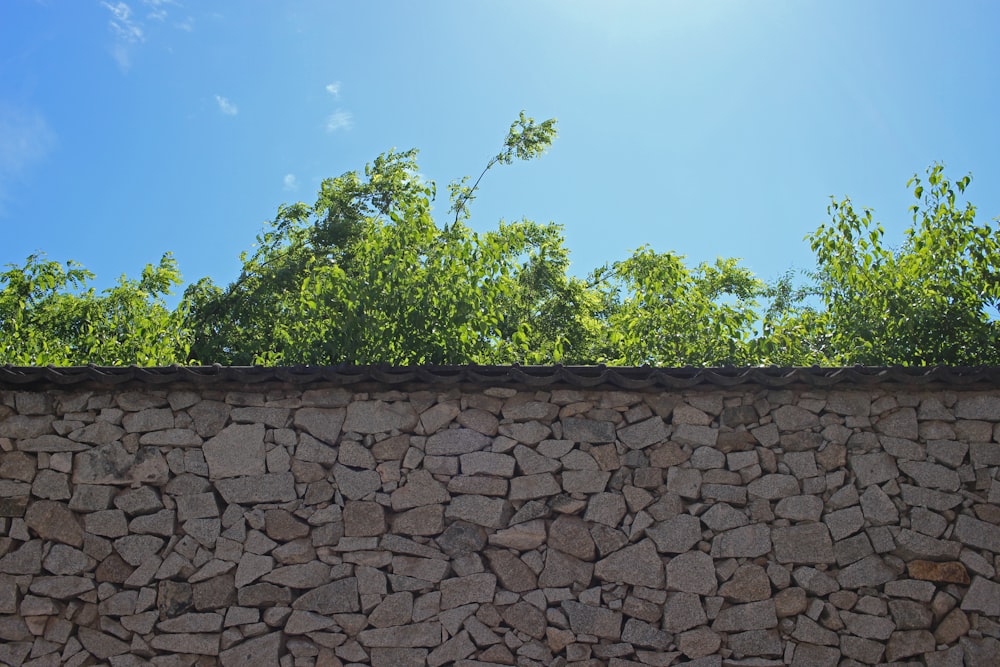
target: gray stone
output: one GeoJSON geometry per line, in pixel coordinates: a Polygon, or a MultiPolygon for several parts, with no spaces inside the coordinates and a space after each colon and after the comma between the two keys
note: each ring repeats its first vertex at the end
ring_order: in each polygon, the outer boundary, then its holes
{"type": "Polygon", "coordinates": [[[566,600],[561,603],[562,608],[569,620],[570,627],[574,633],[591,635],[606,639],[617,640],[621,638],[622,617],[621,613],[606,608],[591,606],[570,600],[566,600]]]}
{"type": "Polygon", "coordinates": [[[417,470],[410,473],[405,484],[391,494],[391,503],[393,511],[400,511],[421,506],[448,502],[452,498],[442,483],[435,480],[426,470],[417,470]]]}
{"type": "Polygon", "coordinates": [[[42,554],[42,540],[34,539],[23,543],[20,548],[8,553],[0,558],[0,573],[14,575],[37,574],[41,572],[42,554]]]}
{"type": "Polygon", "coordinates": [[[953,538],[967,545],[1000,554],[1000,526],[985,522],[963,514],[957,517],[953,534],[953,538]]]}
{"type": "Polygon", "coordinates": [[[77,632],[77,637],[84,648],[92,655],[99,660],[106,660],[111,657],[129,653],[130,645],[112,636],[87,627],[80,627],[77,632]]]}
{"type": "Polygon", "coordinates": [[[632,449],[643,449],[657,443],[662,442],[668,437],[669,432],[662,418],[655,416],[645,420],[619,429],[617,434],[619,439],[628,447],[632,449]]]}
{"type": "Polygon", "coordinates": [[[959,419],[966,419],[996,421],[1000,421],[1000,397],[989,394],[964,395],[957,402],[955,406],[955,416],[959,419]]]}
{"type": "Polygon", "coordinates": [[[776,505],[774,511],[776,516],[794,521],[806,521],[815,522],[819,520],[823,510],[823,502],[819,497],[811,495],[796,495],[782,498],[776,505]]]}
{"type": "Polygon", "coordinates": [[[857,454],[850,458],[850,466],[856,476],[858,485],[862,488],[875,484],[880,484],[898,477],[899,471],[893,458],[886,453],[878,452],[869,454],[857,454]]]}
{"type": "Polygon", "coordinates": [[[459,456],[462,475],[489,475],[509,478],[514,476],[516,461],[513,456],[490,452],[477,451],[459,456]]]}
{"type": "Polygon", "coordinates": [[[587,508],[584,515],[584,520],[602,524],[613,528],[618,526],[627,511],[626,503],[622,495],[615,493],[604,492],[591,495],[587,504],[587,508]]]}
{"type": "Polygon", "coordinates": [[[881,415],[876,425],[876,431],[892,437],[912,440],[916,440],[919,436],[919,432],[916,411],[914,408],[904,407],[886,415],[881,415]]]}
{"type": "Polygon", "coordinates": [[[96,565],[97,561],[82,551],[63,544],[55,544],[50,549],[43,562],[45,569],[56,575],[77,575],[93,569],[96,565]]]}
{"type": "Polygon", "coordinates": [[[297,597],[291,604],[293,609],[313,612],[324,615],[359,612],[360,608],[360,603],[358,595],[358,581],[356,577],[349,577],[321,585],[297,597]]]}
{"type": "Polygon", "coordinates": [[[667,487],[669,491],[678,495],[683,498],[694,499],[699,498],[702,484],[702,475],[701,471],[693,468],[683,468],[672,466],[667,470],[667,487]]]}
{"type": "Polygon", "coordinates": [[[715,558],[738,558],[747,557],[752,558],[761,556],[772,550],[771,529],[765,524],[752,524],[732,529],[719,534],[712,540],[711,555],[715,558]]]}
{"type": "Polygon", "coordinates": [[[412,621],[413,601],[413,596],[411,592],[405,591],[388,595],[373,609],[368,618],[369,624],[377,628],[382,628],[404,625],[412,621]]]}
{"type": "Polygon", "coordinates": [[[437,622],[425,622],[403,626],[363,630],[358,635],[358,640],[364,647],[408,648],[423,647],[438,647],[442,642],[442,625],[437,622]]]}
{"type": "Polygon", "coordinates": [[[716,445],[719,435],[719,431],[712,427],[687,424],[680,424],[675,426],[674,432],[671,438],[672,441],[682,445],[686,444],[695,447],[707,446],[712,447],[716,445]]]}
{"type": "Polygon", "coordinates": [[[294,476],[289,472],[283,473],[270,473],[263,475],[221,479],[216,482],[216,488],[227,503],[248,504],[270,502],[287,502],[296,499],[294,476]]]}
{"type": "Polygon", "coordinates": [[[815,414],[798,406],[788,405],[784,405],[771,412],[774,420],[780,430],[785,432],[804,431],[820,425],[819,417],[815,414]]]}
{"type": "Polygon", "coordinates": [[[295,427],[302,429],[315,438],[330,445],[336,445],[346,418],[346,410],[341,408],[305,407],[297,410],[293,421],[295,427]]]}
{"type": "Polygon", "coordinates": [[[732,650],[734,657],[740,658],[747,657],[778,657],[782,655],[783,649],[781,638],[778,632],[774,630],[753,630],[740,633],[730,634],[727,639],[727,646],[732,650]]]}
{"type": "Polygon", "coordinates": [[[903,473],[914,479],[920,487],[939,489],[946,492],[953,492],[958,490],[960,486],[959,474],[951,469],[934,463],[915,461],[903,461],[898,464],[903,473]]]}
{"type": "Polygon", "coordinates": [[[557,495],[562,492],[562,488],[550,472],[533,475],[517,476],[510,480],[510,487],[509,498],[513,501],[527,500],[557,495]]]}
{"type": "Polygon", "coordinates": [[[415,427],[419,419],[411,404],[407,402],[400,402],[388,403],[378,400],[373,401],[354,401],[347,406],[346,419],[343,425],[343,429],[348,432],[363,433],[380,433],[394,431],[410,431],[415,427]]]}
{"type": "Polygon", "coordinates": [[[445,516],[449,519],[457,519],[488,528],[496,529],[506,527],[508,520],[514,512],[507,500],[477,495],[460,495],[453,498],[446,510],[445,516]]]}
{"type": "Polygon", "coordinates": [[[666,587],[671,590],[675,590],[708,596],[716,594],[717,586],[715,567],[712,557],[700,551],[692,551],[678,555],[669,561],[666,567],[666,587]]]}
{"type": "Polygon", "coordinates": [[[285,633],[291,635],[301,635],[326,629],[336,624],[332,618],[306,611],[296,610],[291,612],[285,624],[284,629],[285,633]]]}
{"type": "Polygon", "coordinates": [[[961,549],[961,544],[948,540],[939,540],[905,528],[899,531],[895,538],[896,548],[893,553],[905,560],[930,560],[951,561],[958,560],[961,549]]]}
{"type": "Polygon", "coordinates": [[[344,535],[348,537],[376,537],[381,535],[385,532],[386,524],[383,507],[374,501],[347,501],[343,509],[344,535]]]}
{"type": "Polygon", "coordinates": [[[551,548],[546,551],[544,567],[538,578],[538,585],[542,588],[554,588],[567,587],[577,584],[583,587],[589,586],[593,577],[594,565],[588,561],[582,560],[564,553],[555,548],[551,548]]]}
{"type": "Polygon", "coordinates": [[[686,665],[697,665],[701,667],[713,667],[721,664],[721,656],[715,655],[721,645],[721,636],[707,627],[703,626],[680,633],[677,638],[677,646],[685,656],[693,660],[686,665]],[[713,664],[712,659],[717,659],[713,664]]]}
{"type": "Polygon", "coordinates": [[[299,438],[299,442],[295,449],[295,460],[303,462],[316,463],[324,465],[332,465],[338,460],[338,449],[318,440],[307,433],[302,433],[299,438]]]}
{"type": "Polygon", "coordinates": [[[906,484],[900,484],[902,498],[904,503],[911,506],[919,506],[938,511],[945,511],[953,508],[962,502],[962,496],[956,494],[918,487],[906,484]]]}
{"type": "MultiPolygon", "coordinates": [[[[153,534],[168,537],[173,536],[175,521],[175,512],[171,510],[162,510],[153,514],[136,517],[129,524],[129,530],[138,534],[153,534]]],[[[197,524],[192,524],[189,520],[184,527],[186,532],[193,535],[192,530],[198,530],[197,524]]],[[[218,533],[218,526],[214,532],[218,533]]],[[[214,544],[214,537],[210,540],[214,544]]],[[[118,535],[107,535],[113,537],[118,535]]]]}
{"type": "Polygon", "coordinates": [[[622,583],[653,588],[661,588],[664,584],[664,567],[652,539],[645,539],[638,543],[624,548],[597,562],[594,571],[596,577],[605,581],[617,583],[622,583]]]}
{"type": "Polygon", "coordinates": [[[703,625],[707,622],[707,617],[700,598],[697,594],[683,592],[669,593],[663,611],[663,628],[669,632],[678,633],[703,625]]]}
{"type": "Polygon", "coordinates": [[[976,576],[961,603],[961,610],[966,611],[980,612],[990,617],[995,618],[1000,615],[1000,584],[980,576],[976,576]]]}
{"type": "Polygon", "coordinates": [[[180,447],[198,447],[202,445],[202,439],[195,431],[188,429],[172,428],[159,431],[154,431],[142,434],[139,441],[141,445],[180,447]]]}
{"type": "MultiPolygon", "coordinates": [[[[748,524],[749,520],[746,514],[734,508],[727,503],[721,502],[717,502],[710,507],[709,510],[700,516],[701,521],[713,532],[720,532],[748,524]]],[[[700,527],[697,532],[700,534],[700,527]]]]}
{"type": "Polygon", "coordinates": [[[894,579],[897,575],[896,571],[887,565],[879,556],[871,555],[842,569],[836,576],[838,582],[844,589],[855,589],[865,587],[876,587],[894,579]]]}
{"type": "Polygon", "coordinates": [[[24,516],[24,523],[38,534],[42,539],[56,541],[78,547],[83,545],[83,530],[76,515],[63,504],[55,501],[39,500],[30,504],[24,516]]]}
{"type": "Polygon", "coordinates": [[[508,607],[502,614],[504,621],[511,627],[536,639],[540,639],[545,636],[546,618],[540,609],[523,600],[508,607]]]}
{"type": "MultiPolygon", "coordinates": [[[[611,473],[597,470],[567,470],[562,473],[562,489],[567,493],[574,493],[591,494],[601,492],[605,490],[611,477],[611,473]]],[[[516,479],[512,481],[512,488],[515,481],[516,479]]]]}
{"type": "Polygon", "coordinates": [[[791,635],[791,637],[801,642],[818,645],[838,646],[839,643],[837,633],[822,627],[806,615],[797,616],[795,628],[791,635]]]}
{"type": "Polygon", "coordinates": [[[523,593],[536,589],[538,584],[535,572],[519,557],[506,550],[486,550],[485,555],[491,569],[497,576],[498,581],[505,589],[518,593],[523,593]]]}
{"type": "Polygon", "coordinates": [[[880,662],[884,653],[885,645],[881,642],[848,635],[840,636],[839,645],[842,654],[847,657],[865,664],[876,664],[880,662]]]}
{"type": "Polygon", "coordinates": [[[847,611],[841,611],[840,615],[848,630],[852,635],[882,641],[887,640],[895,629],[895,625],[891,619],[881,616],[854,613],[847,611]]]}
{"type": "MultiPolygon", "coordinates": [[[[28,440],[51,433],[54,417],[50,415],[38,416],[14,415],[0,421],[0,437],[15,439],[23,441],[28,440]]],[[[77,444],[68,441],[71,446],[78,446],[77,444]]],[[[33,451],[29,449],[20,448],[25,451],[33,451]]],[[[0,412],[0,417],[5,413],[0,412]]],[[[38,451],[48,451],[46,450],[34,450],[38,451]]]]}
{"type": "Polygon", "coordinates": [[[918,443],[908,439],[898,438],[883,435],[879,439],[884,451],[898,459],[908,459],[911,461],[921,461],[926,458],[925,447],[918,443]]]}
{"type": "Polygon", "coordinates": [[[552,437],[552,433],[551,428],[537,421],[530,421],[525,423],[501,424],[498,429],[501,435],[523,444],[534,446],[544,440],[552,437]]]}
{"type": "Polygon", "coordinates": [[[759,630],[777,627],[777,617],[775,611],[775,605],[773,599],[732,606],[721,610],[712,625],[712,629],[718,632],[740,632],[750,630],[759,630]]]}
{"type": "Polygon", "coordinates": [[[719,595],[734,602],[741,603],[760,601],[767,599],[771,596],[771,582],[763,567],[751,563],[747,563],[740,566],[729,580],[718,591],[719,595]]]}
{"type": "Polygon", "coordinates": [[[701,540],[701,521],[696,517],[687,514],[683,514],[658,523],[651,527],[646,529],[646,533],[654,542],[658,550],[663,553],[685,553],[701,540]]]}
{"type": "Polygon", "coordinates": [[[793,578],[797,584],[808,592],[820,597],[825,596],[835,591],[839,590],[840,586],[835,580],[825,573],[811,567],[804,566],[798,568],[793,571],[793,578]]]}
{"type": "Polygon", "coordinates": [[[891,599],[888,604],[893,620],[898,630],[929,629],[934,620],[933,612],[924,604],[913,600],[897,599],[891,599]]]}
{"type": "Polygon", "coordinates": [[[437,504],[418,507],[392,516],[392,532],[407,535],[437,535],[444,531],[445,527],[444,516],[444,505],[437,504]]]}
{"type": "Polygon", "coordinates": [[[134,483],[161,485],[167,482],[170,470],[157,447],[142,447],[134,454],[129,454],[120,443],[116,442],[111,444],[76,454],[73,478],[73,484],[99,484],[128,485],[134,483]]]}
{"type": "Polygon", "coordinates": [[[933,651],[936,647],[933,635],[926,630],[895,631],[889,639],[885,651],[885,659],[892,662],[933,651]]]}
{"type": "Polygon", "coordinates": [[[247,640],[230,648],[219,652],[219,660],[221,667],[272,667],[279,664],[279,654],[283,641],[282,632],[275,632],[247,640]]]}
{"type": "Polygon", "coordinates": [[[122,420],[122,424],[125,430],[130,433],[141,432],[156,431],[175,427],[173,413],[169,408],[148,408],[143,410],[126,414],[122,420]]]}
{"type": "Polygon", "coordinates": [[[569,417],[562,420],[563,438],[572,441],[582,443],[601,443],[614,442],[616,437],[616,430],[614,422],[600,421],[582,418],[569,417]]]}
{"type": "Polygon", "coordinates": [[[477,451],[488,449],[491,443],[490,438],[472,429],[458,428],[441,431],[429,437],[425,446],[425,454],[432,456],[452,456],[466,454],[477,451]]]}
{"type": "Polygon", "coordinates": [[[824,518],[824,522],[829,529],[831,537],[835,540],[841,540],[853,534],[861,529],[864,524],[864,517],[861,508],[857,505],[833,512],[828,512],[824,518]]]}
{"type": "Polygon", "coordinates": [[[870,485],[860,497],[861,508],[865,519],[873,525],[888,525],[897,523],[899,518],[898,510],[889,497],[878,485],[870,485]]]}
{"type": "Polygon", "coordinates": [[[208,466],[210,479],[215,480],[223,478],[253,475],[261,475],[266,472],[264,439],[265,429],[263,424],[232,424],[223,429],[219,434],[205,442],[202,449],[208,466]]]}
{"type": "Polygon", "coordinates": [[[799,643],[795,645],[794,654],[790,667],[836,667],[841,659],[840,651],[836,648],[805,643],[799,643]]]}
{"type": "MultiPolygon", "coordinates": [[[[136,489],[131,489],[123,491],[114,497],[114,505],[128,515],[133,516],[153,513],[165,508],[158,493],[152,488],[145,485],[136,489]]],[[[173,481],[178,481],[181,477],[175,477],[173,481]]],[[[207,486],[207,482],[201,481],[207,486]]]]}
{"type": "Polygon", "coordinates": [[[29,589],[34,595],[62,600],[70,599],[95,588],[94,581],[89,578],[81,576],[35,576],[31,583],[29,589]]]}
{"type": "Polygon", "coordinates": [[[492,602],[494,597],[497,578],[493,573],[478,573],[462,577],[447,579],[440,582],[441,598],[441,609],[446,610],[472,603],[481,603],[492,602]]]}
{"type": "Polygon", "coordinates": [[[630,618],[625,622],[625,626],[620,639],[634,646],[644,647],[664,651],[670,646],[672,638],[670,634],[644,621],[634,618],[630,618]]]}

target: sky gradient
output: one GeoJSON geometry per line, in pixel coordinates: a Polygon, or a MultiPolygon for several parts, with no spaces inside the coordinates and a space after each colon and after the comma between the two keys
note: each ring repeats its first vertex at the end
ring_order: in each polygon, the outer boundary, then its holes
{"type": "Polygon", "coordinates": [[[577,275],[622,258],[641,245],[680,252],[692,263],[737,256],[764,280],[814,265],[805,236],[826,220],[829,197],[850,196],[856,205],[872,207],[894,242],[909,222],[907,179],[939,160],[953,178],[974,174],[968,196],[979,208],[980,222],[1000,216],[1000,4],[990,0],[944,3],[892,0],[713,2],[555,0],[346,2],[293,0],[3,0],[0,14],[0,264],[18,263],[39,250],[55,260],[75,259],[96,273],[99,288],[173,251],[188,282],[207,275],[223,285],[237,277],[240,256],[282,202],[313,201],[321,179],[359,168],[389,148],[420,148],[421,173],[438,182],[440,215],[448,209],[446,183],[465,175],[478,175],[521,109],[538,119],[559,118],[559,137],[546,157],[491,171],[472,207],[472,226],[481,231],[520,217],[563,225],[577,275]]]}

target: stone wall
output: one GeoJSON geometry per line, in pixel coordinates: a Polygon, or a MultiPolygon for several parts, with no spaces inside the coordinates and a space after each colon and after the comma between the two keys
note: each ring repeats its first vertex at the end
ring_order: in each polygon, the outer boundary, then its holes
{"type": "Polygon", "coordinates": [[[700,388],[688,392],[412,386],[403,391],[374,386],[320,388],[275,383],[262,387],[142,386],[0,391],[0,661],[14,665],[447,665],[705,665],[865,665],[890,662],[933,666],[995,665],[1000,654],[1000,480],[1000,392],[892,387],[820,389],[700,388]]]}

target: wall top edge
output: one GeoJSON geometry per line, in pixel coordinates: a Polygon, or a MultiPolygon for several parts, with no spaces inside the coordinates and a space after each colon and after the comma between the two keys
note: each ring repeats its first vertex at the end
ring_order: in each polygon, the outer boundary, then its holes
{"type": "Polygon", "coordinates": [[[128,384],[159,386],[190,383],[195,385],[283,383],[297,385],[319,384],[348,386],[372,382],[390,386],[423,384],[441,387],[462,385],[547,387],[610,388],[629,390],[751,387],[780,388],[798,385],[816,388],[868,387],[873,385],[938,386],[970,388],[1000,386],[1000,366],[965,367],[943,366],[913,367],[716,367],[710,368],[579,366],[550,365],[546,366],[418,365],[410,366],[366,365],[252,367],[216,366],[166,366],[160,367],[112,366],[38,367],[0,366],[0,389],[56,389],[84,385],[114,386],[128,384]]]}

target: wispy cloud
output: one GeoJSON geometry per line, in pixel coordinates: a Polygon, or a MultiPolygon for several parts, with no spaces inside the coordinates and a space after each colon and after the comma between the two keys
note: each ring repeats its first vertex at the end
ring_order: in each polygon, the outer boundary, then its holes
{"type": "Polygon", "coordinates": [[[167,0],[143,0],[143,2],[149,9],[147,16],[150,19],[162,22],[166,20],[168,13],[164,5],[176,5],[177,3],[167,0]]]}
{"type": "Polygon", "coordinates": [[[335,81],[325,86],[325,90],[330,94],[339,99],[340,90],[341,86],[341,82],[335,81]]]}
{"type": "Polygon", "coordinates": [[[100,4],[110,12],[109,27],[115,38],[115,42],[112,48],[112,54],[122,71],[128,71],[131,66],[131,59],[132,51],[136,45],[141,44],[145,38],[142,24],[134,17],[132,9],[127,3],[120,1],[113,4],[103,0],[100,4]]]}
{"type": "MultiPolygon", "coordinates": [[[[127,72],[131,67],[133,54],[137,48],[147,40],[145,25],[138,17],[132,6],[123,0],[101,0],[100,4],[111,14],[108,21],[109,29],[114,38],[111,52],[122,71],[127,72]]],[[[184,7],[178,0],[140,0],[145,9],[145,20],[165,25],[169,16],[168,7],[184,7]]],[[[173,26],[177,29],[189,32],[193,31],[194,19],[189,16],[185,20],[173,21],[173,26]]],[[[143,13],[141,6],[138,13],[143,13]]]]}
{"type": "Polygon", "coordinates": [[[353,126],[353,117],[350,112],[338,109],[337,111],[327,117],[325,127],[327,132],[331,133],[342,129],[347,130],[353,126]]]}
{"type": "Polygon", "coordinates": [[[0,104],[0,213],[2,213],[3,205],[16,184],[22,180],[30,169],[44,160],[56,145],[56,136],[42,114],[33,111],[15,108],[0,104]]]}
{"type": "Polygon", "coordinates": [[[237,115],[239,111],[237,106],[225,97],[216,94],[215,99],[220,110],[223,114],[230,115],[237,115]]]}
{"type": "Polygon", "coordinates": [[[296,175],[292,173],[288,173],[290,174],[285,175],[283,179],[284,189],[287,191],[294,191],[298,189],[299,185],[296,175]]]}

